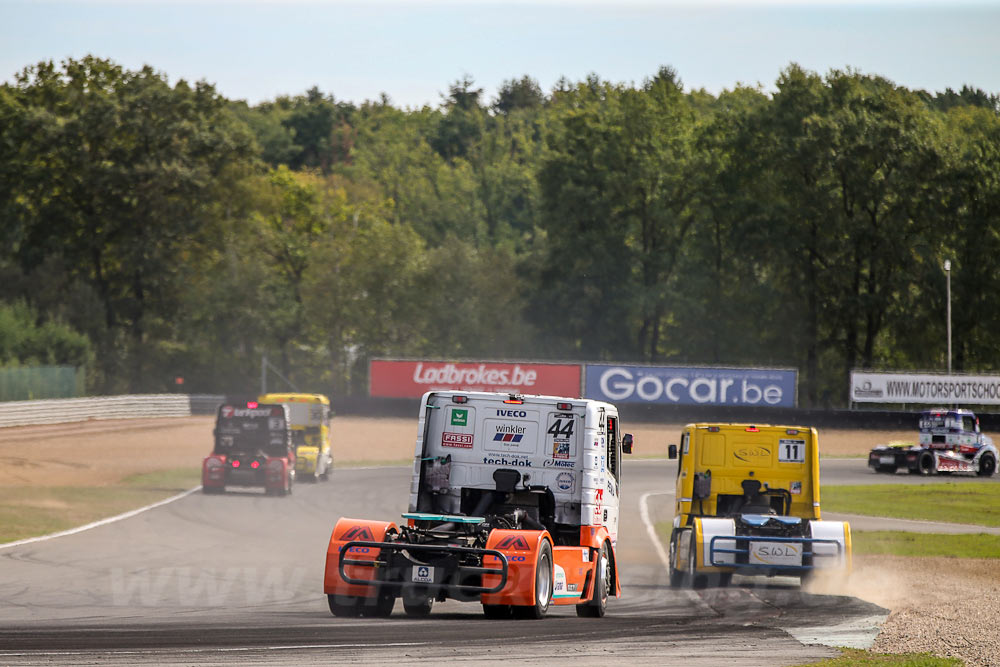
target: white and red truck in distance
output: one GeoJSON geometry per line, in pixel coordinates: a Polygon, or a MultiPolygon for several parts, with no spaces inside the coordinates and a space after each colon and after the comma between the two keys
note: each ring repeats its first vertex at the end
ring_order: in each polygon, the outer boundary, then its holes
{"type": "Polygon", "coordinates": [[[879,445],[870,450],[868,465],[874,472],[891,474],[903,469],[912,474],[931,475],[936,474],[969,473],[989,478],[995,473],[1000,456],[991,438],[982,432],[978,418],[971,410],[941,407],[923,411],[918,420],[919,438],[917,445],[908,443],[879,445]]]}

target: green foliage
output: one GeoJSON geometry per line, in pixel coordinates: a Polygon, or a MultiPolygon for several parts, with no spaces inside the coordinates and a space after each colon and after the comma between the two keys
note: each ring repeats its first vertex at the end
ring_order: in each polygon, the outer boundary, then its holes
{"type": "MultiPolygon", "coordinates": [[[[840,405],[846,373],[853,368],[931,369],[944,367],[944,259],[951,259],[955,370],[993,370],[1000,351],[1000,311],[991,306],[1000,284],[1000,118],[996,96],[967,87],[931,95],[851,70],[816,74],[793,64],[779,74],[773,95],[747,86],[724,92],[685,91],[677,72],[666,66],[639,86],[602,81],[596,74],[576,83],[562,78],[548,94],[529,75],[506,80],[490,103],[468,74],[451,84],[439,108],[399,109],[384,98],[355,107],[317,89],[252,106],[223,99],[206,83],[172,85],[151,67],[131,72],[109,61],[91,57],[29,67],[0,90],[0,270],[8,303],[25,302],[41,322],[63,322],[92,341],[97,392],[165,390],[181,375],[187,391],[241,393],[256,385],[263,353],[301,388],[337,394],[365,392],[367,362],[372,356],[499,357],[778,366],[801,368],[800,402],[805,406],[840,405]]],[[[24,355],[41,360],[82,354],[63,333],[50,333],[24,355]]]]}
{"type": "Polygon", "coordinates": [[[553,313],[559,313],[558,334],[569,349],[586,358],[662,359],[668,346],[663,333],[670,320],[672,296],[669,286],[699,215],[699,184],[694,177],[694,117],[673,71],[665,68],[640,91],[604,83],[594,78],[561,96],[558,104],[568,109],[547,139],[549,151],[539,174],[543,201],[543,223],[548,239],[548,260],[541,271],[535,319],[542,327],[553,313]],[[628,322],[631,327],[593,326],[597,322],[628,322]]]}
{"type": "Polygon", "coordinates": [[[25,69],[4,91],[19,111],[3,129],[0,160],[10,171],[12,193],[3,204],[15,222],[11,253],[26,274],[49,258],[61,261],[63,286],[81,282],[89,287],[99,303],[102,321],[86,333],[98,343],[103,390],[153,388],[159,383],[147,381],[152,361],[149,356],[149,333],[175,316],[180,306],[175,300],[183,276],[184,259],[215,216],[214,205],[227,189],[233,169],[245,169],[251,156],[252,140],[245,127],[230,116],[223,101],[207,83],[168,85],[164,76],[147,67],[131,73],[110,62],[89,56],[81,60],[67,60],[59,70],[50,61],[25,69]]]}
{"type": "Polygon", "coordinates": [[[48,320],[39,323],[37,314],[24,302],[9,304],[0,304],[0,366],[62,365],[75,366],[84,366],[93,360],[89,341],[86,336],[60,322],[48,320]]]}
{"type": "Polygon", "coordinates": [[[951,483],[901,485],[897,484],[871,485],[823,486],[822,503],[824,511],[934,521],[964,523],[989,526],[1000,526],[1000,485],[988,482],[951,483]]]}

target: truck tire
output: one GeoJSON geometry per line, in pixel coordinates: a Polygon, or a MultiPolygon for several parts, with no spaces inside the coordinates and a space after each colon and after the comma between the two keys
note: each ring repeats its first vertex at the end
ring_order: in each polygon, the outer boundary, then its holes
{"type": "Polygon", "coordinates": [[[677,568],[678,562],[678,531],[672,531],[669,550],[669,584],[671,588],[680,588],[684,582],[685,573],[677,568]]]}
{"type": "Polygon", "coordinates": [[[382,618],[387,618],[391,615],[394,608],[396,599],[394,595],[380,590],[374,598],[361,598],[360,611],[362,616],[382,618]]]}
{"type": "Polygon", "coordinates": [[[512,606],[506,605],[483,604],[483,613],[486,618],[495,620],[508,619],[511,617],[512,606]]]}
{"type": "Polygon", "coordinates": [[[935,459],[933,453],[925,450],[920,456],[918,462],[918,470],[920,475],[933,475],[936,471],[935,459]]]}
{"type": "Polygon", "coordinates": [[[403,599],[403,608],[407,616],[421,617],[428,616],[431,612],[433,605],[434,599],[428,596],[416,597],[408,597],[404,594],[403,599]]]}
{"type": "Polygon", "coordinates": [[[984,477],[991,477],[996,471],[997,466],[995,458],[990,454],[986,454],[980,459],[978,475],[984,477]]]}
{"type": "Polygon", "coordinates": [[[334,616],[341,617],[350,617],[357,616],[359,612],[357,599],[352,597],[332,594],[327,594],[329,609],[334,616]]]}
{"type": "Polygon", "coordinates": [[[605,616],[613,574],[611,557],[607,542],[601,545],[595,569],[595,579],[593,593],[591,600],[585,603],[576,605],[576,612],[579,617],[599,618],[605,616]]]}
{"type": "Polygon", "coordinates": [[[548,540],[543,539],[536,558],[533,605],[516,606],[511,609],[516,618],[533,619],[540,619],[545,616],[551,602],[553,593],[553,578],[554,570],[553,566],[552,549],[548,540]]]}
{"type": "Polygon", "coordinates": [[[696,541],[693,533],[690,541],[690,545],[688,557],[688,566],[687,577],[690,588],[695,589],[704,589],[707,585],[707,576],[697,574],[696,569],[696,558],[697,548],[696,541]]]}

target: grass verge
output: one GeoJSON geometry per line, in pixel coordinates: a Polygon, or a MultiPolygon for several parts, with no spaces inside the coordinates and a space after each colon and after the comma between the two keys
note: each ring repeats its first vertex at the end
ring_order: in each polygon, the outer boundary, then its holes
{"type": "Polygon", "coordinates": [[[896,667],[961,667],[963,663],[960,659],[936,657],[928,653],[892,654],[877,654],[857,649],[842,648],[842,656],[806,664],[801,667],[850,667],[863,666],[896,667]]]}
{"type": "Polygon", "coordinates": [[[0,487],[0,544],[69,529],[144,506],[180,493],[200,484],[200,468],[182,468],[127,476],[118,484],[106,486],[58,486],[54,487],[16,486],[0,487]]]}
{"type": "Polygon", "coordinates": [[[853,553],[869,555],[892,555],[930,557],[983,558],[1000,559],[1000,535],[982,534],[930,534],[895,531],[852,531],[853,553]]]}
{"type": "Polygon", "coordinates": [[[824,511],[908,519],[961,523],[990,526],[1000,526],[1000,484],[993,482],[944,483],[903,485],[898,484],[835,486],[824,486],[822,490],[822,507],[824,511]]]}

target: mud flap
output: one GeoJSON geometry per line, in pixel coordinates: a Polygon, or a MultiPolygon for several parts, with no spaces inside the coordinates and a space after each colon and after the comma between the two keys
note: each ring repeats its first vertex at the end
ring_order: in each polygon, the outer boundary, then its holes
{"type": "MultiPolygon", "coordinates": [[[[486,548],[504,552],[508,561],[508,573],[506,586],[497,593],[485,593],[481,595],[481,600],[484,605],[534,606],[535,583],[537,554],[544,540],[553,543],[548,531],[518,530],[493,530],[487,541],[486,548]]],[[[499,577],[495,575],[483,575],[483,586],[489,586],[499,584],[499,577]]],[[[484,556],[485,567],[500,567],[499,559],[492,556],[484,556]]]]}
{"type": "MultiPolygon", "coordinates": [[[[377,592],[376,587],[347,583],[341,578],[339,572],[339,562],[343,545],[351,541],[360,541],[383,542],[388,531],[397,531],[396,523],[390,522],[341,518],[336,524],[331,536],[327,551],[324,580],[324,592],[329,595],[352,597],[374,597],[377,592]]],[[[378,550],[365,547],[351,547],[351,559],[375,561],[379,555],[378,550]]],[[[374,567],[351,567],[348,572],[352,578],[375,581],[377,573],[374,567]]]]}

